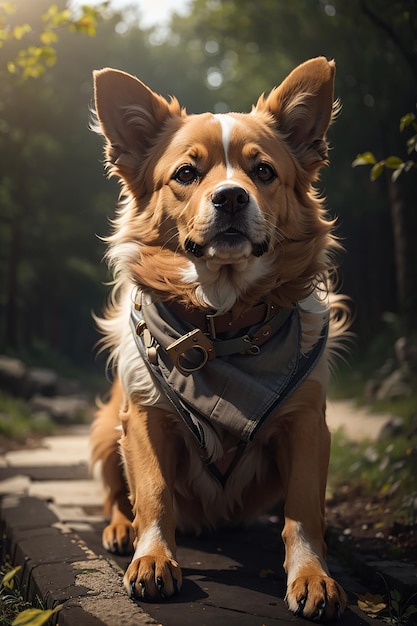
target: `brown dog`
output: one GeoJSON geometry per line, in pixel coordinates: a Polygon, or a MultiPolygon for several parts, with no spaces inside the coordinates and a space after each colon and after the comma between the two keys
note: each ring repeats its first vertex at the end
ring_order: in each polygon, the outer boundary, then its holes
{"type": "Polygon", "coordinates": [[[286,600],[291,611],[314,620],[338,618],[347,604],[343,589],[329,576],[325,560],[325,495],[330,443],[325,413],[329,344],[327,339],[341,336],[347,326],[343,303],[328,292],[329,276],[335,267],[331,254],[338,246],[313,184],[327,157],[326,132],[336,107],[333,100],[334,63],[318,57],[299,66],[268,97],[261,96],[250,114],[187,115],[174,98],[168,102],[130,75],[108,68],[95,73],[96,110],[100,129],[106,139],[107,170],[122,181],[122,197],[109,242],[108,261],[116,276],[110,304],[100,326],[117,372],[110,401],[99,410],[92,431],[93,461],[100,460],[112,518],[103,535],[104,547],[113,552],[135,551],[124,580],[129,594],[136,599],[156,600],[174,595],[181,588],[181,569],[176,560],[175,529],[199,532],[202,528],[246,522],[284,499],[285,568],[288,579],[286,600]]]}

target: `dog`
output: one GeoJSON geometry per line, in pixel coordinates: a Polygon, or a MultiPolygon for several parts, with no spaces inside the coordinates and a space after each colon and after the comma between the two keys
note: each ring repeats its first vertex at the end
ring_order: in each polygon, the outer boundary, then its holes
{"type": "Polygon", "coordinates": [[[165,99],[130,74],[107,68],[94,72],[96,129],[105,137],[105,159],[108,175],[118,177],[123,189],[105,257],[115,277],[109,304],[99,324],[115,375],[109,401],[99,407],[91,432],[92,462],[100,461],[102,476],[108,491],[106,507],[112,518],[103,532],[103,546],[112,553],[134,553],[123,582],[132,599],[158,601],[180,591],[182,576],[176,557],[175,529],[197,533],[223,525],[245,524],[283,500],[283,537],[287,580],[286,602],[291,612],[316,621],[338,620],[346,605],[345,591],[330,577],[325,559],[325,498],[330,442],[325,416],[329,357],[348,327],[346,302],[331,291],[335,252],[341,247],[334,234],[335,222],[327,218],[322,199],[314,187],[320,168],[328,162],[327,130],[339,106],[333,95],[335,63],[319,56],[298,66],[268,95],[261,95],[250,113],[188,115],[175,98],[165,99]]]}

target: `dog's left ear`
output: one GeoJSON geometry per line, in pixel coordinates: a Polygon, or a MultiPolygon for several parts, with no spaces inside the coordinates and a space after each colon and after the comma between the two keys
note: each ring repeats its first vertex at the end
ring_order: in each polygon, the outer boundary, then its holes
{"type": "Polygon", "coordinates": [[[285,80],[267,96],[260,97],[254,111],[267,111],[272,114],[277,121],[277,129],[283,133],[292,150],[305,169],[313,174],[326,162],[328,154],[328,146],[326,140],[326,132],[330,123],[335,106],[333,100],[335,62],[322,57],[317,57],[306,62],[297,67],[285,80]]]}

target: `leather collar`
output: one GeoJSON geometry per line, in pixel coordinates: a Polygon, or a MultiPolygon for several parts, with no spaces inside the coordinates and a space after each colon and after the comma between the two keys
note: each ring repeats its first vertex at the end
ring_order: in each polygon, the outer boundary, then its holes
{"type": "Polygon", "coordinates": [[[216,339],[219,334],[224,333],[237,331],[257,325],[267,321],[274,316],[275,316],[278,310],[276,306],[266,302],[262,302],[256,305],[238,317],[234,317],[232,310],[222,315],[211,314],[202,309],[192,308],[188,308],[176,302],[169,302],[164,305],[178,318],[190,323],[212,339],[216,339]]]}

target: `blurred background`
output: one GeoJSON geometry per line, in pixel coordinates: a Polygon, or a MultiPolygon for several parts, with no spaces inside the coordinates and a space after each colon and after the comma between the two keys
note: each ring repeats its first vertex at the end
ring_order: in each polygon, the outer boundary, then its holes
{"type": "Polygon", "coordinates": [[[248,110],[261,94],[279,83],[297,64],[320,54],[337,61],[336,94],[344,108],[329,133],[331,163],[322,173],[320,188],[327,198],[329,216],[338,216],[338,234],[347,252],[341,257],[340,289],[354,299],[355,319],[351,363],[371,363],[375,369],[396,356],[396,341],[402,337],[410,361],[416,358],[417,270],[417,171],[415,167],[417,56],[417,1],[411,0],[194,0],[90,3],[38,0],[11,0],[0,5],[0,353],[44,365],[101,373],[94,347],[98,336],[90,313],[100,313],[107,296],[109,276],[102,260],[105,247],[99,237],[107,235],[119,189],[115,181],[106,181],[102,163],[102,139],[88,130],[92,91],[92,70],[109,66],[135,74],[160,94],[175,94],[189,112],[248,110]],[[351,166],[359,154],[362,167],[351,166]]]}
{"type": "Polygon", "coordinates": [[[133,73],[162,95],[175,95],[190,113],[248,111],[259,96],[281,82],[296,65],[319,54],[337,62],[335,94],[343,109],[330,131],[330,165],[322,171],[319,188],[326,198],[329,217],[337,217],[337,234],[346,249],[340,256],[340,290],[353,298],[355,336],[344,361],[339,362],[330,391],[329,411],[333,440],[327,513],[330,525],[353,534],[351,551],[368,551],[358,540],[372,540],[379,558],[400,553],[406,561],[417,563],[417,115],[417,0],[130,0],[89,0],[0,0],[0,455],[16,447],[37,447],[42,436],[91,422],[95,394],[106,394],[105,356],[97,354],[98,335],[91,313],[100,314],[109,292],[109,275],[102,259],[106,248],[101,238],[107,235],[120,187],[115,180],[107,181],[103,166],[103,139],[89,130],[93,70],[109,66],[133,73]]]}

